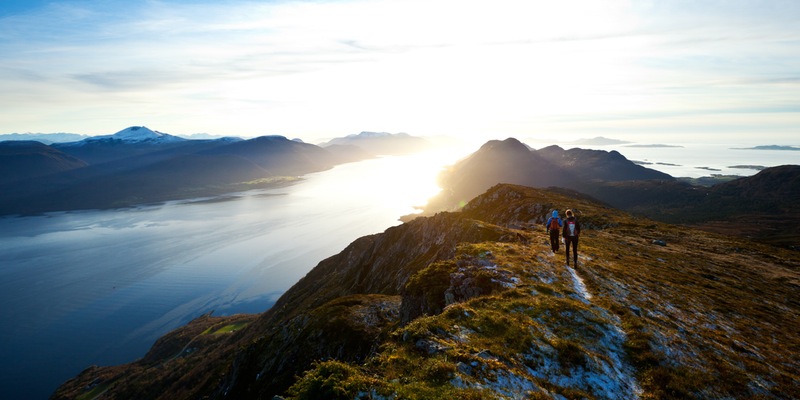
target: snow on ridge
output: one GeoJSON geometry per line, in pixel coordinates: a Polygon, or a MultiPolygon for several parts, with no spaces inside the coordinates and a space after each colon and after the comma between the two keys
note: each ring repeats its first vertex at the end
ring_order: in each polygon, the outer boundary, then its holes
{"type": "Polygon", "coordinates": [[[120,140],[126,142],[136,143],[143,142],[156,142],[165,143],[182,141],[187,140],[182,138],[157,131],[155,131],[143,126],[132,126],[111,135],[104,135],[92,137],[84,140],[88,142],[92,141],[109,140],[120,140]]]}

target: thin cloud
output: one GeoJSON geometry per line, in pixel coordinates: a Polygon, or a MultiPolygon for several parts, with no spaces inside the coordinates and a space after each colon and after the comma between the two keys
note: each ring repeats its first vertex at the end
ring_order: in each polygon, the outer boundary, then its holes
{"type": "Polygon", "coordinates": [[[720,7],[716,2],[634,2],[582,0],[559,2],[500,1],[489,3],[450,1],[342,1],[126,2],[114,0],[105,2],[62,1],[20,14],[5,15],[0,24],[0,54],[4,54],[0,83],[4,88],[0,104],[13,106],[14,114],[34,115],[43,105],[30,99],[47,99],[49,118],[18,120],[6,115],[0,121],[0,131],[113,131],[119,127],[62,126],[58,115],[85,113],[75,120],[93,124],[95,115],[114,116],[135,115],[163,122],[171,114],[184,132],[241,129],[240,135],[287,130],[335,136],[362,122],[419,134],[470,131],[495,133],[512,125],[506,136],[537,129],[538,121],[569,116],[582,121],[617,115],[622,123],[638,116],[648,120],[709,112],[720,107],[755,118],[761,110],[776,110],[791,117],[791,104],[800,104],[796,71],[800,70],[799,33],[794,23],[800,18],[800,2],[775,0],[766,5],[734,0],[720,7]]]}

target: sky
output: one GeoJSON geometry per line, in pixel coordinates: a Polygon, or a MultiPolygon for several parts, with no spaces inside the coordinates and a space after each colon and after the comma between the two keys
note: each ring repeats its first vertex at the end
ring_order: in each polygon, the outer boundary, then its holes
{"type": "Polygon", "coordinates": [[[523,1],[377,0],[310,1],[0,0],[0,134],[68,132],[93,135],[108,134],[137,125],[176,135],[203,133],[249,137],[274,134],[315,142],[365,131],[404,132],[417,136],[446,135],[479,140],[513,138],[548,141],[602,136],[642,143],[690,142],[800,145],[800,0],[704,0],[636,1],[608,0],[523,1]]]}

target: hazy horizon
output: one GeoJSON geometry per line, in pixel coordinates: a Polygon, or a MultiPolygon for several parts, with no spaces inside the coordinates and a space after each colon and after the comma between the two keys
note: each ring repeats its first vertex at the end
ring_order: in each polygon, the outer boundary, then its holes
{"type": "Polygon", "coordinates": [[[469,3],[450,1],[322,1],[142,2],[69,0],[65,1],[5,1],[0,7],[0,52],[5,55],[0,77],[4,90],[0,97],[0,133],[61,132],[102,136],[138,124],[178,136],[202,133],[249,138],[264,135],[282,135],[312,143],[365,131],[404,132],[417,136],[449,135],[475,142],[512,137],[527,140],[562,142],[601,136],[644,143],[699,141],[717,143],[795,144],[800,122],[800,54],[798,50],[800,3],[792,1],[674,2],[616,1],[575,1],[544,4],[520,1],[469,3]]]}

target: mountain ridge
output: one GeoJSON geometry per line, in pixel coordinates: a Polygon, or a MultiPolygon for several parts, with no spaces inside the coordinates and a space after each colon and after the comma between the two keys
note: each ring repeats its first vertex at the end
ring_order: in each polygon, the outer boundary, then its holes
{"type": "Polygon", "coordinates": [[[565,150],[555,144],[539,150],[533,150],[515,138],[508,138],[504,140],[493,140],[486,143],[478,150],[442,172],[439,177],[439,183],[444,188],[438,196],[430,200],[425,210],[427,215],[444,210],[452,210],[498,183],[510,183],[543,188],[550,187],[560,187],[580,191],[604,201],[608,200],[588,190],[597,185],[596,181],[654,180],[674,181],[670,175],[634,164],[616,151],[590,150],[576,148],[565,150]]]}
{"type": "MultiPolygon", "coordinates": [[[[404,134],[374,133],[364,132],[341,139],[339,144],[330,143],[325,148],[296,139],[291,140],[279,135],[267,135],[245,140],[230,137],[202,140],[189,140],[140,126],[131,126],[110,135],[94,136],[79,141],[54,144],[38,148],[39,154],[4,156],[0,160],[10,173],[0,179],[0,190],[9,195],[0,198],[0,215],[27,215],[53,211],[119,208],[171,200],[213,196],[292,183],[307,173],[323,171],[339,164],[372,158],[380,154],[405,154],[417,151],[430,146],[424,139],[404,134]],[[54,162],[57,153],[60,163],[54,162]]],[[[19,144],[5,144],[10,148],[19,144]]]]}
{"type": "Polygon", "coordinates": [[[744,236],[785,247],[800,248],[800,166],[792,165],[767,168],[750,177],[744,177],[710,186],[697,186],[632,162],[616,151],[590,150],[576,148],[565,150],[557,146],[550,146],[534,151],[512,137],[502,141],[489,141],[478,150],[441,173],[439,180],[442,192],[428,203],[423,214],[428,215],[444,210],[456,210],[469,199],[497,183],[510,183],[544,188],[556,187],[579,192],[617,208],[664,222],[688,224],[720,233],[734,234],[738,232],[744,236]],[[782,223],[786,226],[778,232],[775,226],[782,223]],[[765,221],[755,225],[752,221],[765,221]]]}
{"type": "Polygon", "coordinates": [[[36,141],[5,141],[0,143],[0,184],[35,178],[66,171],[82,168],[88,165],[86,162],[56,149],[36,141]]]}
{"type": "MultiPolygon", "coordinates": [[[[172,137],[164,140],[165,135],[145,128],[135,129],[129,128],[107,137],[68,144],[41,145],[52,153],[62,154],[81,163],[80,167],[60,169],[22,179],[0,183],[0,189],[9,195],[0,199],[0,214],[33,214],[51,211],[118,208],[163,201],[209,196],[286,184],[296,181],[300,175],[325,170],[337,164],[367,158],[365,153],[337,147],[328,150],[309,144],[289,140],[282,136],[267,136],[246,140],[232,140],[228,138],[209,140],[189,140],[172,137]]],[[[4,164],[18,173],[27,169],[21,167],[36,161],[29,158],[4,164]]]]}
{"type": "Polygon", "coordinates": [[[162,338],[144,359],[120,367],[91,367],[61,387],[52,398],[91,398],[102,392],[104,398],[271,398],[274,394],[294,398],[668,398],[782,398],[799,396],[800,340],[788,326],[800,325],[800,261],[796,253],[736,238],[648,220],[591,201],[541,189],[501,183],[472,200],[459,212],[423,217],[354,241],[338,254],[323,261],[279,299],[273,308],[258,316],[202,317],[162,338]],[[573,208],[583,224],[579,265],[567,267],[562,262],[563,253],[552,255],[542,223],[552,209],[573,208]]]}

